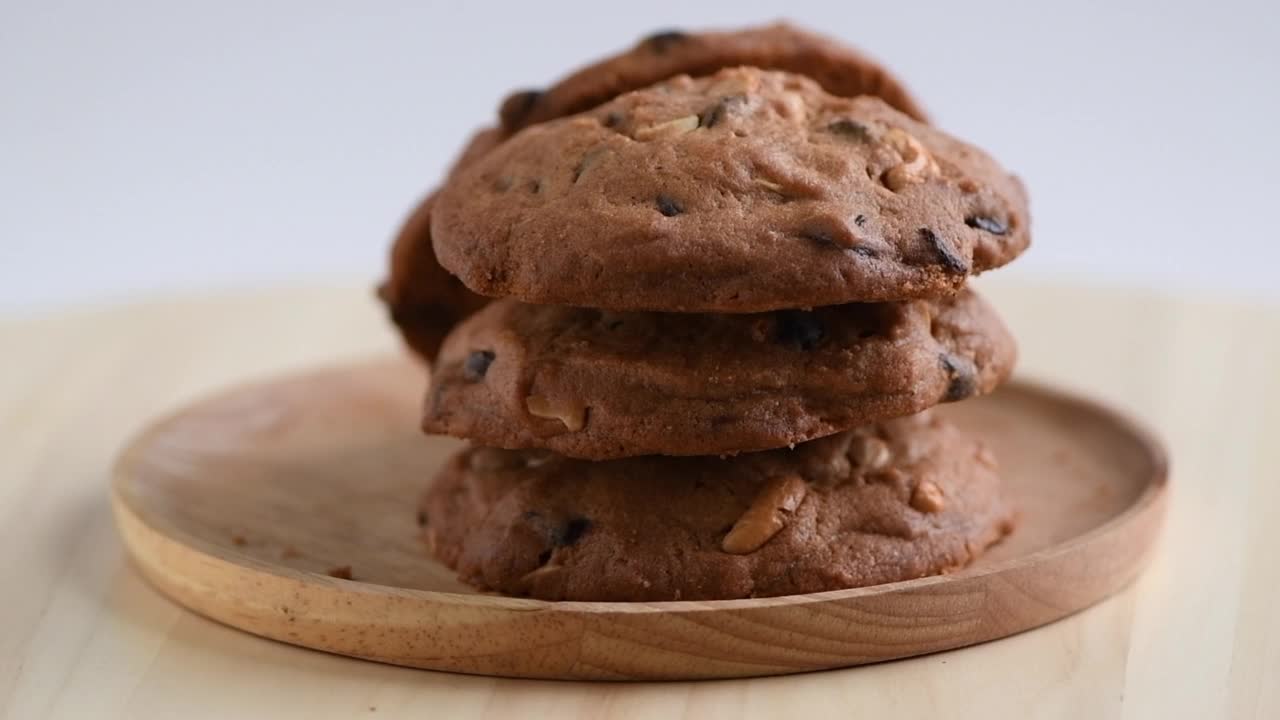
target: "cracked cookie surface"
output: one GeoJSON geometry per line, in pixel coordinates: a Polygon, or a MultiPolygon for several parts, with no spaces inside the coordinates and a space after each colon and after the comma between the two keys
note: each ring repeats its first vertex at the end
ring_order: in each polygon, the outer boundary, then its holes
{"type": "Polygon", "coordinates": [[[650,454],[709,455],[777,448],[988,392],[1011,373],[1016,357],[1015,343],[993,308],[967,288],[950,298],[881,304],[858,304],[756,314],[690,314],[611,312],[585,308],[529,305],[506,299],[494,302],[460,325],[446,341],[435,367],[424,410],[423,427],[427,432],[468,438],[484,445],[511,448],[542,448],[578,458],[603,459],[650,454]]]}
{"type": "Polygon", "coordinates": [[[1029,243],[1029,219],[1023,186],[982,151],[902,114],[875,97],[842,98],[829,95],[808,77],[739,67],[698,79],[683,76],[624,95],[589,112],[529,127],[452,177],[440,192],[430,226],[438,261],[476,293],[537,303],[680,312],[743,312],[931,297],[956,291],[971,275],[1012,261],[1029,243]]]}
{"type": "Polygon", "coordinates": [[[808,593],[905,580],[961,568],[1010,531],[1014,517],[1001,496],[994,458],[982,444],[927,413],[868,426],[787,449],[720,458],[643,457],[603,462],[582,462],[540,451],[510,451],[478,447],[457,454],[439,474],[418,506],[423,536],[438,558],[459,573],[460,579],[481,589],[551,600],[630,601],[730,599],[808,593]]]}

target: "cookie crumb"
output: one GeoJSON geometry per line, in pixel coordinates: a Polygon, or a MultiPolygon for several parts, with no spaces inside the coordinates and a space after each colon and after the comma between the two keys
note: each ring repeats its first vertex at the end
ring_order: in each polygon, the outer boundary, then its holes
{"type": "Polygon", "coordinates": [[[244,535],[238,534],[233,534],[231,537],[231,541],[235,546],[240,547],[246,546],[248,542],[244,535]]]}

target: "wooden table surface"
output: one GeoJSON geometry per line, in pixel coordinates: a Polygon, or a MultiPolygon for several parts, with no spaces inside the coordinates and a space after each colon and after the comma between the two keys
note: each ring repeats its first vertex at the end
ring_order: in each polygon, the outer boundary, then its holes
{"type": "Polygon", "coordinates": [[[581,684],[470,677],[381,666],[265,641],[205,620],[168,602],[139,580],[114,533],[106,495],[109,463],[128,435],[159,412],[238,380],[397,348],[366,288],[309,288],[174,299],[0,322],[0,717],[190,718],[507,717],[768,717],[772,716],[1161,718],[1280,717],[1280,504],[1280,310],[1258,306],[1181,301],[1150,294],[1064,287],[1017,286],[993,281],[980,284],[1004,312],[1022,347],[1021,373],[1101,397],[1151,423],[1171,445],[1174,497],[1155,562],[1135,587],[1065,621],[1004,640],[948,653],[853,669],[788,677],[699,683],[581,684]]]}

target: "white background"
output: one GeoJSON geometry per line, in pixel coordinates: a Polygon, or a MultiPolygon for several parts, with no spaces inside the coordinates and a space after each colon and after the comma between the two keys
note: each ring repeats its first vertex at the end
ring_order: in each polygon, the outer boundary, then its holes
{"type": "Polygon", "coordinates": [[[901,73],[944,128],[985,147],[1027,181],[1033,196],[1034,247],[1009,273],[1024,279],[1067,277],[1230,295],[1280,297],[1280,3],[1242,0],[1211,3],[967,2],[754,2],[750,0],[542,2],[212,2],[0,0],[0,311],[27,311],[78,302],[113,300],[175,289],[231,287],[323,278],[378,278],[393,228],[437,176],[472,128],[491,119],[498,100],[512,87],[545,84],[579,63],[622,48],[653,29],[738,26],[785,16],[863,47],[901,73]]]}

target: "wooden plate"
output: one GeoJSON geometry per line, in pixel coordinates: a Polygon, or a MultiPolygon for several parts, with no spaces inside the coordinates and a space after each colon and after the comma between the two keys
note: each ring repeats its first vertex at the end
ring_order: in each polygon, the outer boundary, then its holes
{"type": "Polygon", "coordinates": [[[1017,382],[989,397],[944,407],[942,412],[991,443],[1021,515],[1018,531],[974,565],[960,573],[865,588],[791,597],[711,602],[621,603],[553,603],[475,593],[428,557],[417,538],[414,503],[435,469],[459,443],[420,435],[415,427],[425,373],[399,358],[346,366],[244,387],[190,406],[146,430],[123,454],[116,468],[113,499],[117,524],[141,572],[162,592],[198,613],[255,634],[303,646],[401,665],[481,674],[571,679],[708,678],[779,674],[875,662],[964,646],[1010,635],[1071,614],[1119,590],[1139,572],[1157,535],[1167,494],[1165,453],[1149,434],[1097,404],[1017,382]],[[330,577],[349,568],[354,581],[330,577]]]}

